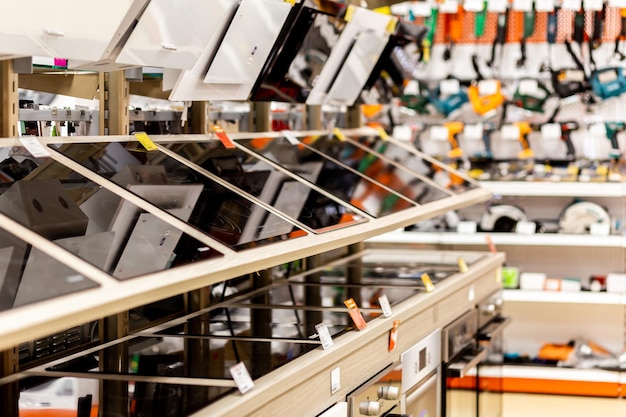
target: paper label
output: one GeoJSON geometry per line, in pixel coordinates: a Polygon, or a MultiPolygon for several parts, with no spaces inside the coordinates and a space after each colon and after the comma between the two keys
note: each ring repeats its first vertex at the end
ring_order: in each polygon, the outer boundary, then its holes
{"type": "Polygon", "coordinates": [[[377,129],[376,129],[380,137],[383,141],[386,141],[390,139],[390,137],[388,133],[384,130],[385,129],[381,127],[377,129]]]}
{"type": "Polygon", "coordinates": [[[535,3],[535,10],[538,12],[550,12],[554,11],[555,7],[555,0],[540,0],[535,3]]]}
{"type": "Polygon", "coordinates": [[[367,327],[367,323],[365,321],[363,316],[355,302],[352,298],[351,298],[343,302],[349,310],[349,313],[357,329],[361,330],[367,327]]]}
{"type": "Polygon", "coordinates": [[[237,364],[230,367],[229,371],[239,390],[241,394],[244,394],[252,389],[254,385],[254,383],[244,363],[242,362],[237,364]]]}
{"type": "Polygon", "coordinates": [[[464,126],[463,137],[468,140],[482,140],[484,132],[484,127],[482,123],[477,123],[479,124],[467,125],[464,126]]]}
{"type": "Polygon", "coordinates": [[[413,2],[410,7],[414,15],[418,17],[428,17],[431,15],[432,11],[432,5],[428,2],[424,2],[420,1],[418,2],[413,2]]]}
{"type": "Polygon", "coordinates": [[[449,14],[453,14],[458,13],[459,5],[459,4],[458,0],[444,0],[444,2],[439,5],[439,9],[440,13],[449,14]]]}
{"type": "Polygon", "coordinates": [[[459,80],[455,79],[447,79],[441,81],[439,85],[440,93],[443,96],[448,96],[458,94],[460,91],[460,84],[459,80]]]}
{"type": "Polygon", "coordinates": [[[447,127],[443,126],[432,126],[430,130],[430,138],[431,140],[442,141],[448,141],[449,134],[449,130],[447,127]]]}
{"type": "Polygon", "coordinates": [[[463,258],[458,258],[458,263],[460,272],[462,273],[466,273],[470,270],[469,269],[466,262],[463,258]]]}
{"type": "Polygon", "coordinates": [[[413,138],[413,131],[411,127],[412,126],[404,125],[396,125],[398,126],[394,126],[393,135],[394,138],[398,140],[403,141],[410,142],[413,138]]]}
{"type": "Polygon", "coordinates": [[[516,224],[516,233],[522,235],[534,235],[536,231],[536,223],[534,222],[527,222],[521,221],[516,224]]]}
{"type": "Polygon", "coordinates": [[[603,0],[584,0],[584,9],[587,10],[597,11],[601,11],[603,7],[603,0]]]}
{"type": "Polygon", "coordinates": [[[384,317],[388,317],[387,318],[392,316],[392,312],[390,303],[387,296],[384,294],[378,298],[378,302],[383,312],[384,317]]]}
{"type": "Polygon", "coordinates": [[[585,78],[585,75],[583,71],[579,70],[566,70],[564,74],[564,81],[569,82],[583,82],[585,78]]]}
{"type": "Polygon", "coordinates": [[[346,22],[350,22],[352,19],[354,15],[355,11],[355,6],[349,5],[345,13],[344,19],[346,22]]]}
{"type": "Polygon", "coordinates": [[[139,133],[135,133],[135,137],[147,151],[153,151],[158,150],[158,148],[145,132],[137,132],[139,133]]]}
{"type": "MultiPolygon", "coordinates": [[[[532,11],[533,4],[533,0],[514,0],[513,2],[512,9],[516,11],[532,11]]],[[[540,3],[543,0],[539,0],[540,3]]]]}
{"type": "Polygon", "coordinates": [[[501,136],[503,140],[519,140],[520,136],[520,130],[519,126],[513,125],[504,125],[501,129],[501,136]]]}
{"type": "Polygon", "coordinates": [[[339,391],[341,387],[340,382],[340,368],[338,367],[331,370],[331,394],[334,394],[339,391]]]}
{"type": "Polygon", "coordinates": [[[537,96],[539,92],[539,89],[537,80],[529,79],[525,79],[520,81],[518,89],[519,94],[527,96],[537,96]]]}
{"type": "Polygon", "coordinates": [[[483,80],[478,83],[478,90],[480,96],[489,96],[497,94],[499,90],[500,83],[496,80],[483,80]]]}
{"type": "Polygon", "coordinates": [[[333,135],[338,138],[337,139],[341,141],[345,141],[347,139],[344,133],[338,128],[334,128],[333,131],[333,135]]]}
{"type": "Polygon", "coordinates": [[[579,11],[581,9],[582,5],[582,0],[563,0],[561,5],[562,9],[567,10],[579,11]]]}
{"type": "Polygon", "coordinates": [[[608,5],[609,7],[622,8],[626,8],[626,0],[609,0],[608,5]]]}
{"type": "Polygon", "coordinates": [[[480,12],[484,10],[485,6],[485,4],[484,0],[465,0],[463,4],[464,10],[465,10],[469,12],[480,12]]]}
{"type": "Polygon", "coordinates": [[[610,225],[607,223],[592,223],[590,229],[590,234],[596,236],[606,236],[610,235],[610,225]]]}
{"type": "Polygon", "coordinates": [[[282,130],[284,131],[281,131],[281,135],[283,135],[288,142],[293,145],[298,145],[301,143],[300,142],[296,136],[290,131],[286,130],[282,130]]]}
{"type": "Polygon", "coordinates": [[[560,139],[562,135],[562,129],[560,124],[556,123],[550,123],[542,125],[541,130],[541,134],[543,139],[547,139],[552,140],[560,139]]]}
{"type": "Polygon", "coordinates": [[[19,140],[24,148],[35,158],[45,158],[50,157],[50,154],[46,148],[40,143],[36,137],[21,137],[19,140]]]}
{"type": "Polygon", "coordinates": [[[491,253],[494,254],[498,253],[497,252],[497,250],[492,238],[490,235],[486,235],[485,238],[485,240],[491,253]]]}
{"type": "Polygon", "coordinates": [[[430,277],[427,273],[424,273],[421,277],[421,279],[425,287],[426,291],[426,292],[430,292],[434,291],[435,287],[430,277]]]}
{"type": "Polygon", "coordinates": [[[323,324],[317,324],[315,327],[321,343],[324,350],[325,350],[333,346],[334,344],[333,340],[329,332],[327,325],[323,324]]]}
{"type": "Polygon", "coordinates": [[[488,10],[489,12],[502,13],[506,12],[508,4],[508,0],[489,0],[488,3],[488,10]]]}
{"type": "Polygon", "coordinates": [[[388,352],[394,351],[397,345],[398,329],[400,322],[400,320],[395,320],[393,324],[393,326],[390,332],[389,341],[388,352]]]}
{"type": "Polygon", "coordinates": [[[218,125],[212,125],[211,130],[222,143],[224,147],[228,149],[232,149],[237,148],[235,144],[230,138],[224,130],[218,125]]]}
{"type": "Polygon", "coordinates": [[[460,234],[475,234],[477,231],[477,222],[473,221],[460,221],[457,225],[456,231],[460,234]]]}

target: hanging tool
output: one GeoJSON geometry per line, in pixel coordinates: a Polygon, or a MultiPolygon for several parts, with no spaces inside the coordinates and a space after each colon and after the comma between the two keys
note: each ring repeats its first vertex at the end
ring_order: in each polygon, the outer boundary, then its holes
{"type": "Polygon", "coordinates": [[[492,45],[491,58],[487,65],[491,68],[493,68],[495,64],[497,49],[498,46],[500,46],[500,53],[503,53],[504,46],[506,42],[508,24],[509,12],[509,8],[506,11],[498,14],[496,36],[494,40],[492,45]]]}
{"type": "Polygon", "coordinates": [[[478,61],[478,50],[479,40],[484,36],[486,27],[487,15],[487,8],[488,2],[484,1],[482,10],[474,13],[474,27],[475,47],[475,51],[471,58],[473,66],[475,70],[477,75],[477,79],[482,79],[482,75],[480,73],[478,61]]]}
{"type": "Polygon", "coordinates": [[[425,21],[425,25],[428,29],[427,35],[423,38],[421,46],[421,61],[424,63],[429,63],[431,55],[431,49],[433,44],[437,26],[438,14],[438,8],[435,6],[431,8],[431,14],[425,21]]]}
{"type": "Polygon", "coordinates": [[[403,90],[403,94],[400,98],[400,105],[406,108],[413,110],[419,114],[429,114],[427,106],[430,102],[429,97],[429,90],[426,84],[420,81],[414,80],[410,80],[403,90]]]}
{"type": "Polygon", "coordinates": [[[626,93],[626,78],[621,67],[611,67],[609,68],[597,69],[593,71],[590,81],[591,87],[595,95],[604,100],[610,98],[619,96],[626,93]]]}
{"type": "Polygon", "coordinates": [[[626,55],[620,49],[620,45],[622,41],[626,40],[626,8],[620,9],[621,25],[621,29],[619,34],[616,38],[615,43],[614,55],[618,56],[620,61],[626,60],[626,55]]]}
{"type": "Polygon", "coordinates": [[[557,35],[558,31],[558,15],[559,9],[555,8],[552,12],[548,12],[547,19],[547,31],[546,35],[547,49],[547,57],[543,64],[542,64],[540,68],[540,72],[551,71],[552,65],[552,50],[553,46],[556,42],[557,35]]]}
{"type": "Polygon", "coordinates": [[[577,42],[581,50],[585,35],[584,30],[584,12],[581,10],[575,14],[571,25],[566,25],[566,29],[570,32],[566,34],[564,43],[568,52],[575,64],[575,68],[560,68],[555,70],[551,69],[551,78],[553,89],[560,98],[566,98],[589,91],[588,77],[584,65],[572,48],[572,41],[577,42]]]}
{"type": "Polygon", "coordinates": [[[521,56],[518,60],[516,64],[517,68],[524,68],[526,61],[526,47],[527,41],[534,33],[536,25],[536,14],[534,6],[534,2],[531,10],[523,12],[523,17],[522,34],[520,40],[520,48],[521,56]]]}
{"type": "Polygon", "coordinates": [[[530,146],[528,138],[529,134],[534,130],[529,122],[516,122],[512,124],[519,129],[519,142],[522,147],[522,151],[519,152],[518,157],[520,159],[531,159],[534,157],[534,153],[530,146]]]}
{"type": "Polygon", "coordinates": [[[571,133],[579,128],[579,124],[574,121],[569,121],[565,122],[559,122],[561,129],[561,139],[566,145],[566,158],[569,160],[576,160],[576,152],[573,143],[571,139],[571,133]]]}
{"type": "Polygon", "coordinates": [[[473,82],[468,88],[468,98],[475,112],[480,115],[484,115],[495,110],[503,105],[505,100],[501,87],[501,82],[498,80],[482,80],[477,82],[473,82]],[[482,94],[484,90],[488,90],[486,93],[482,94]]]}
{"type": "Polygon", "coordinates": [[[495,123],[490,122],[483,124],[482,140],[484,145],[484,150],[475,154],[475,158],[480,158],[489,160],[493,160],[493,156],[491,144],[491,138],[493,134],[498,130],[495,123]]]}
{"type": "Polygon", "coordinates": [[[464,123],[455,121],[444,124],[444,127],[446,127],[448,132],[448,140],[450,144],[451,148],[448,154],[448,158],[456,159],[463,158],[464,154],[463,150],[459,146],[458,139],[458,135],[462,132],[464,128],[464,123]]]}
{"type": "Polygon", "coordinates": [[[521,79],[513,95],[512,102],[517,107],[534,112],[543,113],[545,104],[552,94],[545,84],[539,80],[525,78],[527,79],[521,79]]]}
{"type": "Polygon", "coordinates": [[[606,135],[609,140],[611,144],[611,149],[609,153],[609,157],[614,160],[620,159],[621,153],[619,148],[618,137],[618,133],[626,130],[626,123],[619,121],[613,121],[611,122],[605,122],[606,135]]]}
{"type": "Polygon", "coordinates": [[[447,44],[446,48],[443,53],[443,60],[448,62],[451,58],[453,49],[455,44],[458,44],[462,36],[463,29],[462,25],[464,14],[463,6],[459,5],[456,13],[445,14],[444,33],[445,40],[447,44]]]}
{"type": "Polygon", "coordinates": [[[590,45],[590,54],[592,54],[591,50],[592,51],[597,50],[601,46],[605,28],[605,24],[607,9],[607,4],[603,3],[602,9],[595,12],[594,15],[593,34],[589,37],[590,45]]]}
{"type": "Polygon", "coordinates": [[[454,94],[449,95],[442,98],[440,85],[432,89],[431,88],[429,97],[430,101],[438,111],[446,117],[447,117],[453,112],[459,109],[464,104],[468,102],[468,95],[463,89],[459,89],[459,91],[454,94]]]}

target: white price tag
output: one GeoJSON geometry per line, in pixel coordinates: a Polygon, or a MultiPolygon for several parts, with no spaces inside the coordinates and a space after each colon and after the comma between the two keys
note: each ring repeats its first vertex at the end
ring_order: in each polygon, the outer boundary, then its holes
{"type": "Polygon", "coordinates": [[[50,154],[46,148],[38,141],[36,137],[21,137],[19,140],[21,143],[33,157],[38,158],[45,158],[50,157],[50,154]]]}
{"type": "Polygon", "coordinates": [[[432,6],[430,2],[423,2],[419,1],[421,2],[413,2],[410,7],[413,13],[416,17],[428,17],[431,15],[432,11],[432,6]]]}
{"type": "Polygon", "coordinates": [[[383,312],[383,316],[387,318],[392,316],[392,312],[390,303],[387,296],[384,294],[377,298],[379,299],[378,300],[379,304],[383,312]]]}
{"type": "Polygon", "coordinates": [[[413,131],[410,125],[398,125],[396,127],[395,125],[392,134],[393,138],[398,139],[396,140],[410,142],[413,138],[413,131]]]}
{"type": "Polygon", "coordinates": [[[582,5],[582,0],[563,0],[561,5],[562,9],[567,10],[571,10],[578,11],[581,9],[582,5]]]}
{"type": "Polygon", "coordinates": [[[507,140],[519,140],[520,136],[520,130],[518,126],[512,125],[504,125],[501,129],[501,135],[502,139],[507,140]]]}
{"type": "Polygon", "coordinates": [[[338,367],[331,370],[331,394],[334,394],[339,391],[341,387],[340,382],[340,368],[338,367]]]}
{"type": "Polygon", "coordinates": [[[518,88],[519,94],[527,96],[534,96],[538,95],[539,88],[537,80],[531,79],[525,79],[520,81],[518,88]]]}
{"type": "Polygon", "coordinates": [[[430,138],[431,140],[442,141],[447,141],[449,137],[449,131],[447,127],[443,126],[432,126],[430,129],[430,138]]]}
{"type": "Polygon", "coordinates": [[[478,84],[479,96],[490,96],[495,94],[498,92],[500,84],[498,80],[489,79],[491,80],[481,80],[478,84]]]}
{"type": "Polygon", "coordinates": [[[622,8],[626,8],[626,0],[609,0],[608,5],[609,7],[622,8]]]}
{"type": "Polygon", "coordinates": [[[533,0],[514,0],[512,6],[513,10],[518,11],[524,11],[522,12],[532,11],[533,5],[533,0]]]}
{"type": "Polygon", "coordinates": [[[477,231],[477,223],[473,221],[460,221],[457,226],[457,233],[462,234],[475,234],[477,231]]]}
{"type": "Polygon", "coordinates": [[[583,82],[585,78],[585,75],[583,71],[579,70],[566,70],[565,73],[564,80],[570,82],[583,82]]]}
{"type": "Polygon", "coordinates": [[[598,137],[602,138],[602,137],[606,138],[607,136],[607,132],[605,124],[601,123],[595,123],[589,126],[589,132],[591,136],[598,137]]]}
{"type": "Polygon", "coordinates": [[[506,12],[508,4],[508,0],[489,0],[488,3],[488,11],[491,12],[498,13],[502,13],[506,12]]]}
{"type": "Polygon", "coordinates": [[[440,95],[444,96],[448,96],[458,94],[460,90],[460,85],[459,80],[455,79],[447,79],[441,81],[439,85],[440,95]]]}
{"type": "Polygon", "coordinates": [[[587,10],[597,11],[601,11],[603,7],[603,0],[584,0],[584,9],[587,10]]]}
{"type": "Polygon", "coordinates": [[[323,348],[325,350],[333,346],[334,344],[333,340],[329,332],[327,325],[320,323],[315,326],[318,335],[323,348]]]}
{"type": "Polygon", "coordinates": [[[403,94],[408,95],[416,95],[420,94],[420,91],[419,84],[416,80],[412,80],[407,83],[408,84],[404,87],[403,94]]]}
{"type": "Polygon", "coordinates": [[[444,2],[439,5],[439,11],[440,13],[449,14],[454,14],[458,13],[459,5],[459,4],[458,0],[444,0],[444,2]]]}
{"type": "Polygon", "coordinates": [[[244,394],[252,389],[254,385],[254,383],[244,363],[242,362],[237,364],[230,367],[229,371],[239,390],[241,394],[244,394]]]}
{"type": "Polygon", "coordinates": [[[550,12],[554,11],[555,7],[555,0],[538,0],[535,4],[535,10],[538,12],[550,12]]]}
{"type": "Polygon", "coordinates": [[[464,128],[463,137],[468,140],[482,140],[484,132],[484,127],[482,123],[477,124],[469,125],[465,125],[464,128]]]}
{"type": "Polygon", "coordinates": [[[543,139],[553,140],[560,139],[562,135],[561,125],[557,123],[548,123],[541,126],[541,134],[543,139]]]}
{"type": "Polygon", "coordinates": [[[464,10],[470,12],[480,12],[484,10],[485,4],[484,0],[465,0],[463,4],[464,10]]]}
{"type": "Polygon", "coordinates": [[[607,223],[592,223],[590,229],[590,234],[596,236],[606,236],[610,235],[610,225],[607,223]]]}
{"type": "Polygon", "coordinates": [[[284,130],[280,132],[290,144],[294,145],[298,145],[301,143],[300,142],[296,136],[290,131],[286,130],[284,130]]]}
{"type": "Polygon", "coordinates": [[[516,228],[515,230],[517,234],[524,235],[532,235],[536,233],[536,223],[534,222],[529,222],[521,221],[516,224],[516,228]]]}

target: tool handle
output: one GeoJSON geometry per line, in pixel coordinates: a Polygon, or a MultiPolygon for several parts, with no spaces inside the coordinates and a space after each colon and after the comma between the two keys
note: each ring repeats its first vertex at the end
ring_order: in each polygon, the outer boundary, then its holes
{"type": "Polygon", "coordinates": [[[570,132],[564,132],[562,135],[561,139],[565,142],[566,146],[566,155],[569,157],[575,157],[576,152],[572,141],[570,132]]]}
{"type": "Polygon", "coordinates": [[[498,14],[497,27],[497,32],[495,42],[501,44],[499,45],[504,45],[506,41],[507,30],[508,22],[508,12],[498,14]]]}
{"type": "Polygon", "coordinates": [[[477,40],[478,39],[480,38],[484,35],[485,31],[486,24],[487,18],[487,7],[486,7],[481,11],[476,13],[475,15],[475,19],[474,34],[477,40]]]}
{"type": "Polygon", "coordinates": [[[556,43],[558,19],[558,15],[556,11],[554,11],[549,13],[548,12],[547,39],[548,44],[552,45],[556,43]]]}
{"type": "Polygon", "coordinates": [[[621,9],[621,27],[620,36],[622,37],[626,37],[626,9],[621,9]]]}
{"type": "Polygon", "coordinates": [[[612,133],[612,134],[609,138],[612,148],[613,149],[619,149],[618,136],[618,132],[616,131],[612,133]]]}
{"type": "Polygon", "coordinates": [[[576,43],[581,44],[584,42],[585,36],[584,26],[585,20],[584,11],[577,11],[574,20],[574,28],[572,38],[576,43]]]}

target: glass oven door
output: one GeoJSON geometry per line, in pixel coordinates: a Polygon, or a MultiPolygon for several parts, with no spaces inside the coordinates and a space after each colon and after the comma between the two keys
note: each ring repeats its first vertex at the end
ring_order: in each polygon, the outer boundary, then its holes
{"type": "Polygon", "coordinates": [[[439,384],[438,371],[435,371],[421,383],[406,392],[404,396],[404,407],[403,414],[415,417],[429,417],[438,416],[440,398],[439,397],[439,384]]]}
{"type": "Polygon", "coordinates": [[[445,378],[444,417],[478,417],[478,397],[476,389],[477,383],[477,366],[487,357],[488,351],[483,349],[477,349],[473,346],[469,346],[449,362],[446,364],[445,373],[445,378]]]}

